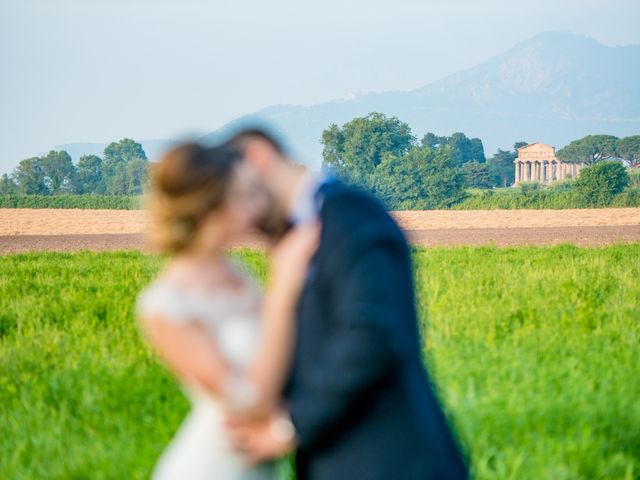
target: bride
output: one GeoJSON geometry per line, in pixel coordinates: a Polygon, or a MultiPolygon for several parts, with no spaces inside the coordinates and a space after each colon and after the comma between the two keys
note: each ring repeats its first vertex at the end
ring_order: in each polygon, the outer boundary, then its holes
{"type": "MultiPolygon", "coordinates": [[[[223,424],[226,415],[259,416],[276,409],[293,346],[294,312],[306,274],[307,266],[317,247],[320,227],[313,225],[296,227],[285,234],[272,252],[269,284],[263,296],[251,278],[224,256],[226,247],[243,233],[261,223],[270,209],[270,199],[258,187],[236,152],[223,148],[207,148],[194,144],[184,144],[170,150],[154,169],[149,200],[153,241],[159,249],[172,255],[170,262],[153,283],[143,290],[138,299],[138,314],[143,331],[152,346],[181,383],[192,404],[191,411],[155,467],[153,478],[157,480],[268,479],[276,478],[273,464],[250,466],[242,455],[230,447],[223,424]]],[[[293,427],[284,420],[272,426],[283,442],[293,442],[293,427]]]]}

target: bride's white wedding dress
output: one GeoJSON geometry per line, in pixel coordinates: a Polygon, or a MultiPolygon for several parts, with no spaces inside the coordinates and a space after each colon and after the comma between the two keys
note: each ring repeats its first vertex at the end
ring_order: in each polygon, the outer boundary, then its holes
{"type": "MultiPolygon", "coordinates": [[[[213,294],[183,288],[166,280],[158,279],[140,294],[138,301],[138,312],[141,317],[160,315],[168,321],[179,323],[196,321],[203,325],[215,341],[223,357],[234,369],[241,370],[247,367],[256,351],[259,336],[258,311],[260,300],[260,291],[244,274],[245,287],[239,291],[230,291],[213,294]]],[[[152,479],[157,480],[267,480],[275,478],[275,469],[273,463],[250,467],[243,457],[229,445],[222,423],[225,409],[220,400],[191,385],[182,385],[191,402],[192,408],[188,416],[156,465],[152,479]]]]}

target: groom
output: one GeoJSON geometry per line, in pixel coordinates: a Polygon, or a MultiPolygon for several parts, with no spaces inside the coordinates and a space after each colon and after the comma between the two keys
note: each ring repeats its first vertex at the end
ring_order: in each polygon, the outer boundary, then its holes
{"type": "Polygon", "coordinates": [[[263,130],[244,130],[228,142],[240,150],[262,189],[272,200],[264,230],[277,233],[286,225],[321,220],[322,226],[321,241],[298,306],[297,341],[288,384],[283,394],[285,410],[273,414],[271,419],[252,423],[229,423],[231,440],[255,461],[278,457],[297,449],[296,464],[298,480],[359,480],[466,479],[468,473],[437,400],[421,359],[421,347],[414,304],[412,273],[407,243],[397,225],[383,208],[369,196],[341,183],[310,174],[294,164],[276,139],[263,130]]]}

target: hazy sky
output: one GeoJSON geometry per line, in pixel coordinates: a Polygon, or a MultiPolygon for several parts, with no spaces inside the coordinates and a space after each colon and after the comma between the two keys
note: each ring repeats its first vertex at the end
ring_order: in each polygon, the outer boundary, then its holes
{"type": "Polygon", "coordinates": [[[168,138],[211,131],[237,116],[274,104],[311,104],[346,96],[350,92],[412,89],[485,60],[542,31],[565,30],[586,34],[608,45],[640,44],[640,0],[392,0],[326,0],[310,2],[299,0],[209,0],[0,0],[0,172],[10,171],[20,159],[65,143],[114,141],[126,136],[138,139],[168,138]]]}

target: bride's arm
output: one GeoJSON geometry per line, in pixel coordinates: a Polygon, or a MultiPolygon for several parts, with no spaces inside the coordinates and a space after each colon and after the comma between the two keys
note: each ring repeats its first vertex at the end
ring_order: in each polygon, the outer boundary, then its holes
{"type": "Polygon", "coordinates": [[[185,383],[198,385],[208,391],[218,395],[224,392],[225,383],[230,374],[230,369],[220,353],[215,341],[200,323],[195,321],[179,322],[170,321],[159,314],[142,317],[141,325],[149,342],[168,368],[174,375],[185,383]]]}
{"type": "Polygon", "coordinates": [[[253,392],[254,398],[248,404],[245,414],[253,414],[268,413],[279,404],[282,389],[294,345],[295,313],[299,298],[306,279],[309,263],[318,246],[320,229],[319,223],[296,227],[285,236],[272,252],[271,259],[270,280],[265,293],[261,310],[262,334],[260,345],[252,363],[246,373],[245,380],[253,392]]]}

